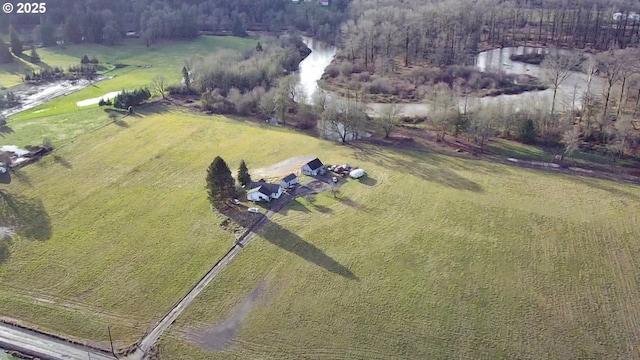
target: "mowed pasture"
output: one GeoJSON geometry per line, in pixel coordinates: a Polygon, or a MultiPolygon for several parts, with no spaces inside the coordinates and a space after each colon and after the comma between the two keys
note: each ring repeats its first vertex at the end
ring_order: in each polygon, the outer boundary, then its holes
{"type": "Polygon", "coordinates": [[[350,180],[337,200],[330,193],[319,196],[313,204],[301,198],[272,220],[180,318],[160,343],[160,359],[587,359],[640,359],[640,214],[640,187],[499,165],[491,163],[361,146],[349,149],[342,161],[365,167],[370,177],[362,182],[350,180]]]}
{"type": "Polygon", "coordinates": [[[44,330],[108,345],[107,324],[111,327],[117,347],[130,346],[181,297],[232,245],[234,237],[219,226],[223,219],[211,211],[204,188],[206,168],[216,155],[222,155],[235,171],[242,158],[253,168],[268,166],[297,154],[346,154],[348,149],[288,131],[220,117],[202,116],[155,107],[151,113],[125,118],[126,126],[111,124],[79,137],[37,163],[19,170],[10,185],[0,185],[0,226],[12,226],[17,234],[13,240],[0,242],[0,316],[17,320],[44,330]]]}
{"type": "MultiPolygon", "coordinates": [[[[181,79],[181,71],[186,59],[195,55],[206,55],[222,49],[236,49],[240,50],[253,48],[257,40],[239,38],[235,37],[201,36],[195,39],[183,41],[165,41],[148,47],[139,39],[124,40],[120,45],[112,46],[92,44],[69,45],[38,49],[42,62],[48,66],[58,66],[66,69],[71,65],[79,65],[82,55],[95,56],[107,70],[103,74],[114,78],[99,82],[94,85],[15,115],[14,119],[24,119],[39,118],[53,115],[66,114],[85,110],[76,106],[77,101],[98,97],[113,91],[128,90],[148,85],[156,75],[164,75],[170,83],[178,83],[181,79]],[[124,67],[116,68],[117,63],[124,67]]],[[[8,86],[1,82],[3,77],[24,76],[25,65],[18,58],[14,64],[0,65],[0,84],[8,86]]]]}

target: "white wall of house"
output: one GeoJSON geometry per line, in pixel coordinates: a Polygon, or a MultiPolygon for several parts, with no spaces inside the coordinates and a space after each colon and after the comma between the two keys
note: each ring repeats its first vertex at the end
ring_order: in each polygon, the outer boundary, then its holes
{"type": "Polygon", "coordinates": [[[278,188],[278,192],[276,194],[272,194],[271,196],[273,199],[277,199],[281,196],[283,192],[283,188],[281,186],[278,188]]]}
{"type": "Polygon", "coordinates": [[[253,202],[264,201],[269,201],[270,199],[268,196],[263,194],[259,192],[253,192],[247,194],[247,198],[248,200],[253,202]]]}

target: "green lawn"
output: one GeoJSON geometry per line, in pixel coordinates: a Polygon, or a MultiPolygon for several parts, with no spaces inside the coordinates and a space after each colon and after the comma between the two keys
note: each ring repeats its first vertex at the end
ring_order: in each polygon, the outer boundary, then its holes
{"type": "Polygon", "coordinates": [[[219,117],[206,117],[157,109],[157,114],[126,118],[126,127],[112,124],[77,138],[40,162],[20,170],[10,185],[0,185],[0,226],[10,224],[19,227],[18,238],[0,244],[0,316],[17,319],[43,329],[107,344],[106,326],[111,325],[114,339],[119,347],[131,345],[156,321],[227,251],[235,237],[218,226],[223,219],[211,213],[204,189],[205,169],[216,155],[222,155],[235,170],[242,158],[252,167],[262,167],[297,155],[347,152],[344,148],[334,149],[332,144],[279,129],[266,129],[253,124],[219,117]]]}
{"type": "MultiPolygon", "coordinates": [[[[636,280],[640,269],[640,187],[542,172],[482,162],[369,148],[365,150],[337,147],[344,154],[340,161],[363,166],[371,177],[364,184],[353,180],[343,187],[342,198],[335,201],[330,194],[319,196],[314,205],[302,199],[291,205],[285,213],[277,216],[180,318],[160,343],[161,359],[623,359],[639,359],[637,340],[640,328],[640,283],[636,280]],[[217,347],[207,348],[206,342],[217,343],[217,347]]],[[[336,156],[332,150],[319,154],[334,164],[336,156]]]]}
{"type": "MultiPolygon", "coordinates": [[[[100,82],[95,85],[15,115],[14,118],[20,120],[67,113],[77,111],[76,102],[100,96],[112,91],[135,88],[148,85],[156,75],[163,75],[171,82],[178,82],[181,78],[181,70],[187,58],[193,55],[204,55],[222,49],[247,49],[255,46],[255,40],[230,37],[201,36],[195,39],[186,41],[169,41],[160,43],[148,48],[138,39],[125,40],[122,45],[112,46],[92,44],[72,45],[61,47],[43,48],[38,50],[43,62],[50,66],[59,66],[66,69],[69,65],[77,65],[83,55],[94,56],[106,67],[111,69],[117,64],[127,65],[126,67],[108,71],[104,74],[115,78],[100,82]]],[[[23,76],[25,71],[16,64],[0,65],[0,85],[5,86],[15,84],[8,79],[18,75],[23,76]]]]}

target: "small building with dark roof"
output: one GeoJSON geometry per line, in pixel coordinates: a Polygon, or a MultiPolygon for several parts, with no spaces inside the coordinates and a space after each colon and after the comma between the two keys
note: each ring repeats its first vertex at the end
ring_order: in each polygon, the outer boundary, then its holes
{"type": "Polygon", "coordinates": [[[284,177],[280,182],[280,186],[284,187],[282,188],[287,188],[292,187],[300,183],[297,176],[293,173],[292,173],[284,177]]]}
{"type": "Polygon", "coordinates": [[[322,175],[326,174],[326,169],[323,163],[317,158],[316,158],[302,166],[301,170],[302,174],[309,176],[313,176],[322,175]]]}

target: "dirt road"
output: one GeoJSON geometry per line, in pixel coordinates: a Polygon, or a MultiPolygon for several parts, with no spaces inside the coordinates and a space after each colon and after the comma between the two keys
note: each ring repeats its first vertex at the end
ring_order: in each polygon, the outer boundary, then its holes
{"type": "Polygon", "coordinates": [[[60,360],[117,360],[110,354],[86,347],[50,337],[50,336],[10,325],[4,323],[0,323],[0,348],[16,351],[43,359],[60,360]]]}

